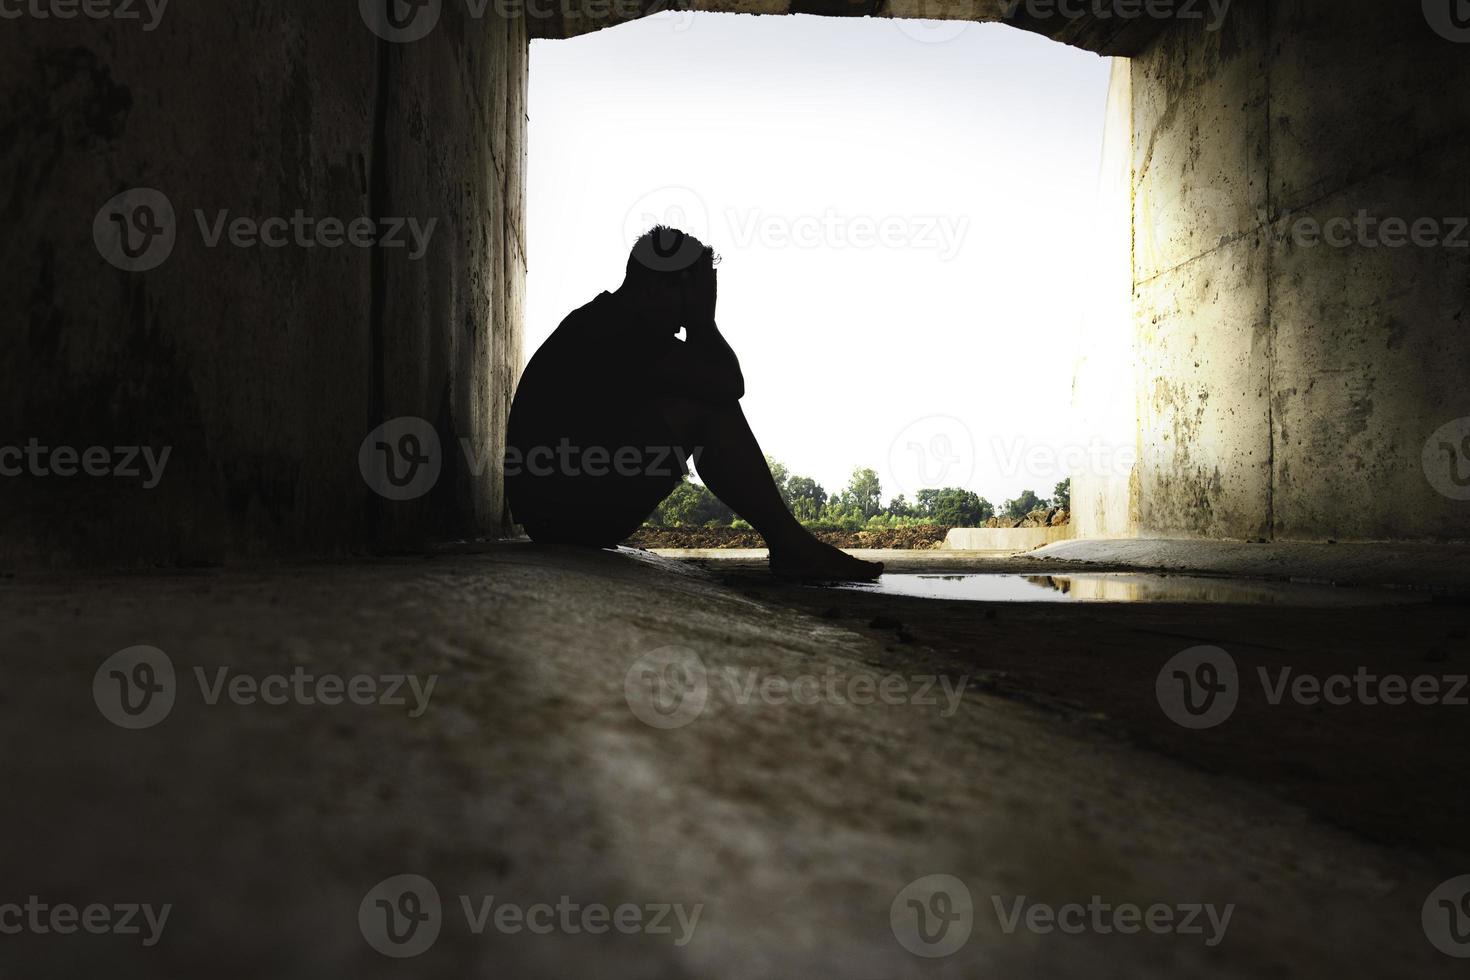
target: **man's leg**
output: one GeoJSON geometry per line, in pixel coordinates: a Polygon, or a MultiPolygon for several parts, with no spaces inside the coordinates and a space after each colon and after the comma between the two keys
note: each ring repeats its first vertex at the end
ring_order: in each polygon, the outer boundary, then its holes
{"type": "Polygon", "coordinates": [[[695,462],[699,475],[711,491],[757,530],[769,545],[773,570],[840,578],[872,578],[882,572],[882,563],[860,561],[813,537],[792,515],[781,498],[762,451],[737,401],[711,403],[672,397],[660,402],[659,408],[686,452],[697,451],[695,462]]]}

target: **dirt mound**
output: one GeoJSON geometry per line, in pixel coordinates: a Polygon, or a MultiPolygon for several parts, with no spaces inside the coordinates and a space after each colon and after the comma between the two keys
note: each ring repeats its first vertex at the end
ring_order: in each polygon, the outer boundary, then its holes
{"type": "MultiPolygon", "coordinates": [[[[642,548],[707,549],[732,548],[765,548],[765,542],[757,532],[725,527],[703,528],[645,528],[640,529],[624,543],[630,546],[642,548]]],[[[816,536],[827,543],[846,549],[934,549],[941,545],[949,528],[945,526],[926,525],[875,531],[816,531],[816,536]]]]}
{"type": "Polygon", "coordinates": [[[1046,508],[1033,510],[1023,518],[1000,516],[989,518],[983,526],[987,528],[1029,528],[1063,526],[1070,523],[1069,511],[1064,508],[1046,508]]]}

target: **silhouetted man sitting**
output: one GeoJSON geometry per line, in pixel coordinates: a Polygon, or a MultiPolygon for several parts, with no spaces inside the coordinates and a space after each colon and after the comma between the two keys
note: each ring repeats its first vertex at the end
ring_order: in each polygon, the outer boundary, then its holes
{"type": "Polygon", "coordinates": [[[773,571],[798,577],[869,580],[881,572],[881,564],[858,560],[814,538],[787,510],[739,404],[745,386],[738,360],[714,324],[717,292],[714,252],[690,235],[660,225],[638,240],[631,251],[623,284],[570,314],[532,358],[519,384],[510,416],[506,462],[507,486],[512,515],[535,541],[613,547],[630,535],[681,481],[691,455],[705,485],[765,538],[773,571]]]}

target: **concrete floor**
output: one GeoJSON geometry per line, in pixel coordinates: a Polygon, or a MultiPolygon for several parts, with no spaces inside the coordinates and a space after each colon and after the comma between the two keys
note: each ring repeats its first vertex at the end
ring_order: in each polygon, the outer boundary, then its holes
{"type": "MultiPolygon", "coordinates": [[[[4,902],[170,904],[160,941],[146,948],[140,935],[0,934],[4,977],[107,976],[915,977],[1425,977],[1463,975],[1464,965],[1431,945],[1420,912],[1438,884],[1470,869],[1454,840],[1383,841],[1230,769],[1212,768],[1099,726],[1086,709],[1005,684],[953,643],[954,629],[912,612],[907,636],[856,593],[836,604],[737,568],[713,570],[643,554],[578,552],[509,543],[462,554],[291,567],[112,577],[8,579],[0,596],[0,633],[12,667],[0,700],[7,802],[0,844],[4,902]],[[194,669],[260,678],[281,674],[437,678],[421,715],[411,705],[210,703],[194,669]],[[700,906],[693,930],[589,933],[575,913],[542,935],[489,925],[477,935],[463,909],[491,897],[500,906],[700,906]],[[1004,931],[994,904],[1010,909],[1035,903],[1164,906],[1204,933],[1004,931]],[[166,653],[177,681],[152,703],[170,709],[149,728],[123,729],[105,659],[141,643],[166,653]],[[409,943],[437,936],[414,960],[383,956],[381,897],[403,913],[399,888],[378,883],[406,873],[432,881],[443,908],[409,943]],[[964,909],[959,879],[973,902],[973,930],[960,918],[933,945],[916,936],[909,898],[932,914],[964,909]],[[708,699],[654,699],[641,667],[674,664],[708,699]],[[1222,939],[1189,905],[1234,906],[1222,939]],[[850,704],[881,689],[890,703],[850,704]]],[[[1021,620],[1002,610],[990,655],[1041,661],[1061,646],[1136,643],[1138,626],[1055,605],[1021,620]]],[[[1202,606],[1152,609],[1154,633],[1209,634],[1202,606]]],[[[1224,606],[1226,621],[1249,622],[1254,613],[1224,606]]],[[[1099,681],[1116,666],[1105,657],[1091,662],[1099,681]]],[[[1151,636],[1171,649],[1194,640],[1151,636]]]]}

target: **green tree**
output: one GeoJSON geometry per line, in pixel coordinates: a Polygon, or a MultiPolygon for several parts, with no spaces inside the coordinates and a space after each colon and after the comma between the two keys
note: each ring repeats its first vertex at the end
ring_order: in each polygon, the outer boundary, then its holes
{"type": "Polygon", "coordinates": [[[1055,506],[1070,510],[1071,505],[1070,498],[1072,479],[1070,476],[1057,484],[1054,490],[1054,498],[1055,506]]]}
{"type": "Polygon", "coordinates": [[[1018,497],[1004,502],[1004,513],[1008,516],[1014,518],[1022,518],[1034,510],[1049,507],[1048,501],[1040,497],[1032,490],[1027,489],[1022,491],[1018,497]]]}
{"type": "Polygon", "coordinates": [[[855,468],[847,488],[842,492],[841,499],[846,508],[860,515],[864,520],[882,511],[882,492],[881,483],[876,472],[869,468],[855,468]]]}
{"type": "Polygon", "coordinates": [[[691,481],[686,477],[664,500],[648,519],[648,523],[661,527],[699,527],[713,524],[722,526],[729,525],[734,519],[734,512],[716,497],[704,485],[691,481]]]}
{"type": "Polygon", "coordinates": [[[810,477],[792,476],[786,481],[784,498],[793,515],[800,521],[812,521],[819,518],[828,501],[828,495],[824,488],[810,477]]]}
{"type": "Polygon", "coordinates": [[[937,524],[964,527],[978,527],[994,514],[994,507],[989,501],[968,490],[953,487],[922,489],[918,492],[918,509],[920,514],[937,524]]]}
{"type": "Polygon", "coordinates": [[[776,487],[789,508],[791,503],[788,491],[788,485],[791,474],[788,468],[782,463],[767,455],[765,459],[776,487]]]}

